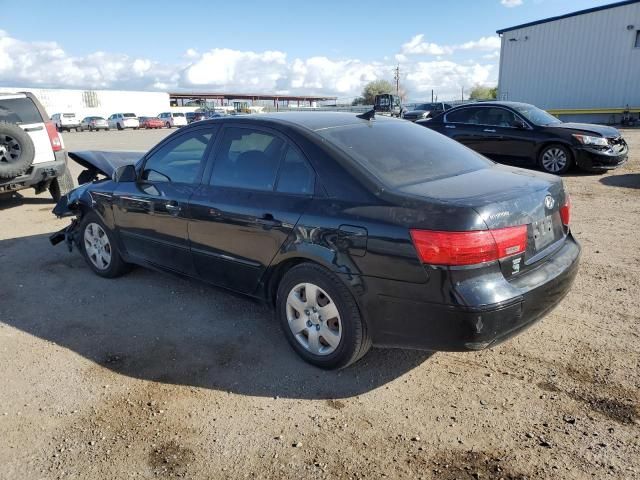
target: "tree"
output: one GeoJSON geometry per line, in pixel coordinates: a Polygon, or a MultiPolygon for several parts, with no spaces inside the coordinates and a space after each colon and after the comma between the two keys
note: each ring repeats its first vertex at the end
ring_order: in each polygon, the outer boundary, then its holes
{"type": "Polygon", "coordinates": [[[395,87],[391,83],[386,80],[376,80],[368,83],[363,89],[362,96],[364,100],[364,104],[370,105],[374,104],[375,96],[379,94],[391,94],[395,93],[395,87]]]}
{"type": "Polygon", "coordinates": [[[491,100],[497,98],[497,87],[492,88],[480,85],[475,85],[471,91],[469,97],[470,100],[491,100]]]}
{"type": "Polygon", "coordinates": [[[365,105],[366,105],[365,99],[362,97],[356,97],[352,102],[352,106],[365,105]]]}

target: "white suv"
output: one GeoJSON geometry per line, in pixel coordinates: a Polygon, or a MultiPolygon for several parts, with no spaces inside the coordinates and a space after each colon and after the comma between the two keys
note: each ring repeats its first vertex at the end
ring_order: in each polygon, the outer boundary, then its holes
{"type": "Polygon", "coordinates": [[[186,117],[184,113],[176,112],[165,112],[158,115],[158,118],[162,120],[167,128],[178,127],[186,126],[188,122],[186,117]]]}
{"type": "Polygon", "coordinates": [[[118,130],[122,130],[128,128],[138,129],[140,125],[137,116],[133,113],[115,113],[110,116],[107,120],[109,128],[117,128],[118,130]]]}
{"type": "Polygon", "coordinates": [[[56,113],[51,117],[51,121],[53,121],[57,130],[61,132],[65,130],[70,131],[74,129],[79,132],[80,128],[80,121],[74,113],[56,113]]]}
{"type": "Polygon", "coordinates": [[[62,195],[74,188],[73,181],[68,170],[63,142],[53,122],[46,120],[49,118],[41,104],[32,93],[0,94],[0,195],[28,188],[34,188],[37,194],[48,189],[54,200],[58,201],[62,195]]]}

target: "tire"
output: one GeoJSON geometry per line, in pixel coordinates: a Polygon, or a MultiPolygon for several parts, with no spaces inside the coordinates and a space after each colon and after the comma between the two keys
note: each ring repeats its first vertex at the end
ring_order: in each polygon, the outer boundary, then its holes
{"type": "Polygon", "coordinates": [[[572,152],[566,147],[559,144],[551,144],[543,147],[539,154],[538,160],[540,168],[547,173],[558,175],[564,174],[571,168],[573,161],[572,152]]]}
{"type": "Polygon", "coordinates": [[[371,339],[366,325],[362,318],[355,299],[344,283],[333,273],[317,264],[309,263],[302,263],[288,270],[278,285],[276,300],[276,314],[286,337],[293,349],[307,362],[323,369],[340,369],[352,364],[366,354],[371,347],[371,339]],[[316,292],[314,299],[307,297],[309,289],[316,292]],[[330,341],[325,340],[331,337],[330,341]]]}
{"type": "Polygon", "coordinates": [[[26,172],[33,162],[35,155],[35,148],[33,142],[28,134],[18,126],[14,124],[5,122],[0,122],[0,178],[14,178],[26,172]]]}
{"type": "Polygon", "coordinates": [[[123,130],[123,128],[119,122],[117,125],[117,130],[123,130]]]}
{"type": "Polygon", "coordinates": [[[166,128],[170,129],[171,127],[170,123],[168,122],[166,122],[166,128]]]}
{"type": "Polygon", "coordinates": [[[110,127],[108,127],[107,126],[106,131],[110,131],[110,127]]]}
{"type": "Polygon", "coordinates": [[[53,179],[49,186],[49,191],[53,199],[56,203],[66,194],[74,188],[74,184],[73,179],[67,167],[62,175],[57,177],[53,179]]]}
{"type": "Polygon", "coordinates": [[[107,278],[116,278],[126,273],[131,269],[131,265],[123,261],[119,253],[113,232],[107,228],[98,215],[93,212],[89,212],[82,219],[79,230],[79,238],[80,250],[89,267],[99,276],[107,278]],[[104,242],[98,239],[107,238],[107,244],[101,243],[103,249],[99,251],[95,246],[97,243],[91,244],[92,241],[104,242]],[[104,266],[105,260],[108,256],[108,264],[104,266]]]}
{"type": "Polygon", "coordinates": [[[82,128],[80,127],[76,127],[75,130],[77,132],[81,132],[82,130],[82,128]]]}

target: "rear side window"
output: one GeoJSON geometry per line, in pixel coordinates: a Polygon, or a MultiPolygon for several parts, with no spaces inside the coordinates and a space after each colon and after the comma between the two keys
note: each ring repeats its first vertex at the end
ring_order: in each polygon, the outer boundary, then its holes
{"type": "Polygon", "coordinates": [[[321,130],[317,132],[352,158],[359,166],[377,178],[386,186],[392,188],[405,185],[423,182],[489,167],[494,163],[457,142],[424,127],[408,122],[396,120],[381,120],[368,123],[360,123],[352,125],[321,130]]]}
{"type": "Polygon", "coordinates": [[[232,127],[225,129],[220,148],[216,157],[210,182],[210,185],[272,191],[274,188],[278,168],[285,144],[283,140],[266,132],[245,128],[236,128],[232,127]]]}
{"type": "Polygon", "coordinates": [[[464,108],[448,112],[446,115],[446,121],[453,123],[478,123],[476,119],[477,115],[481,109],[479,108],[464,108]]]}
{"type": "Polygon", "coordinates": [[[313,194],[315,177],[313,171],[300,151],[293,146],[289,146],[286,153],[279,172],[276,191],[284,193],[308,195],[313,194]]]}
{"type": "Polygon", "coordinates": [[[33,102],[28,98],[4,99],[0,98],[0,121],[17,124],[23,124],[42,123],[43,120],[38,110],[33,102]]]}
{"type": "Polygon", "coordinates": [[[145,162],[142,178],[154,182],[194,183],[205,151],[212,135],[211,131],[201,130],[196,130],[180,136],[171,141],[152,154],[145,162]]]}

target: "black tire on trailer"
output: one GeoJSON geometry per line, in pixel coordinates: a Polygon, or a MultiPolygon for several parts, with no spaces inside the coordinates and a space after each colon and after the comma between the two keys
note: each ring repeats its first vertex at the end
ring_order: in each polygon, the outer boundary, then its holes
{"type": "Polygon", "coordinates": [[[26,172],[33,162],[35,155],[35,148],[33,142],[28,134],[18,126],[14,124],[5,122],[0,122],[0,178],[13,178],[26,172]]]}
{"type": "Polygon", "coordinates": [[[49,191],[54,201],[57,202],[61,199],[62,196],[66,194],[74,188],[74,184],[73,179],[67,167],[66,166],[63,174],[53,179],[49,186],[49,191]]]}

